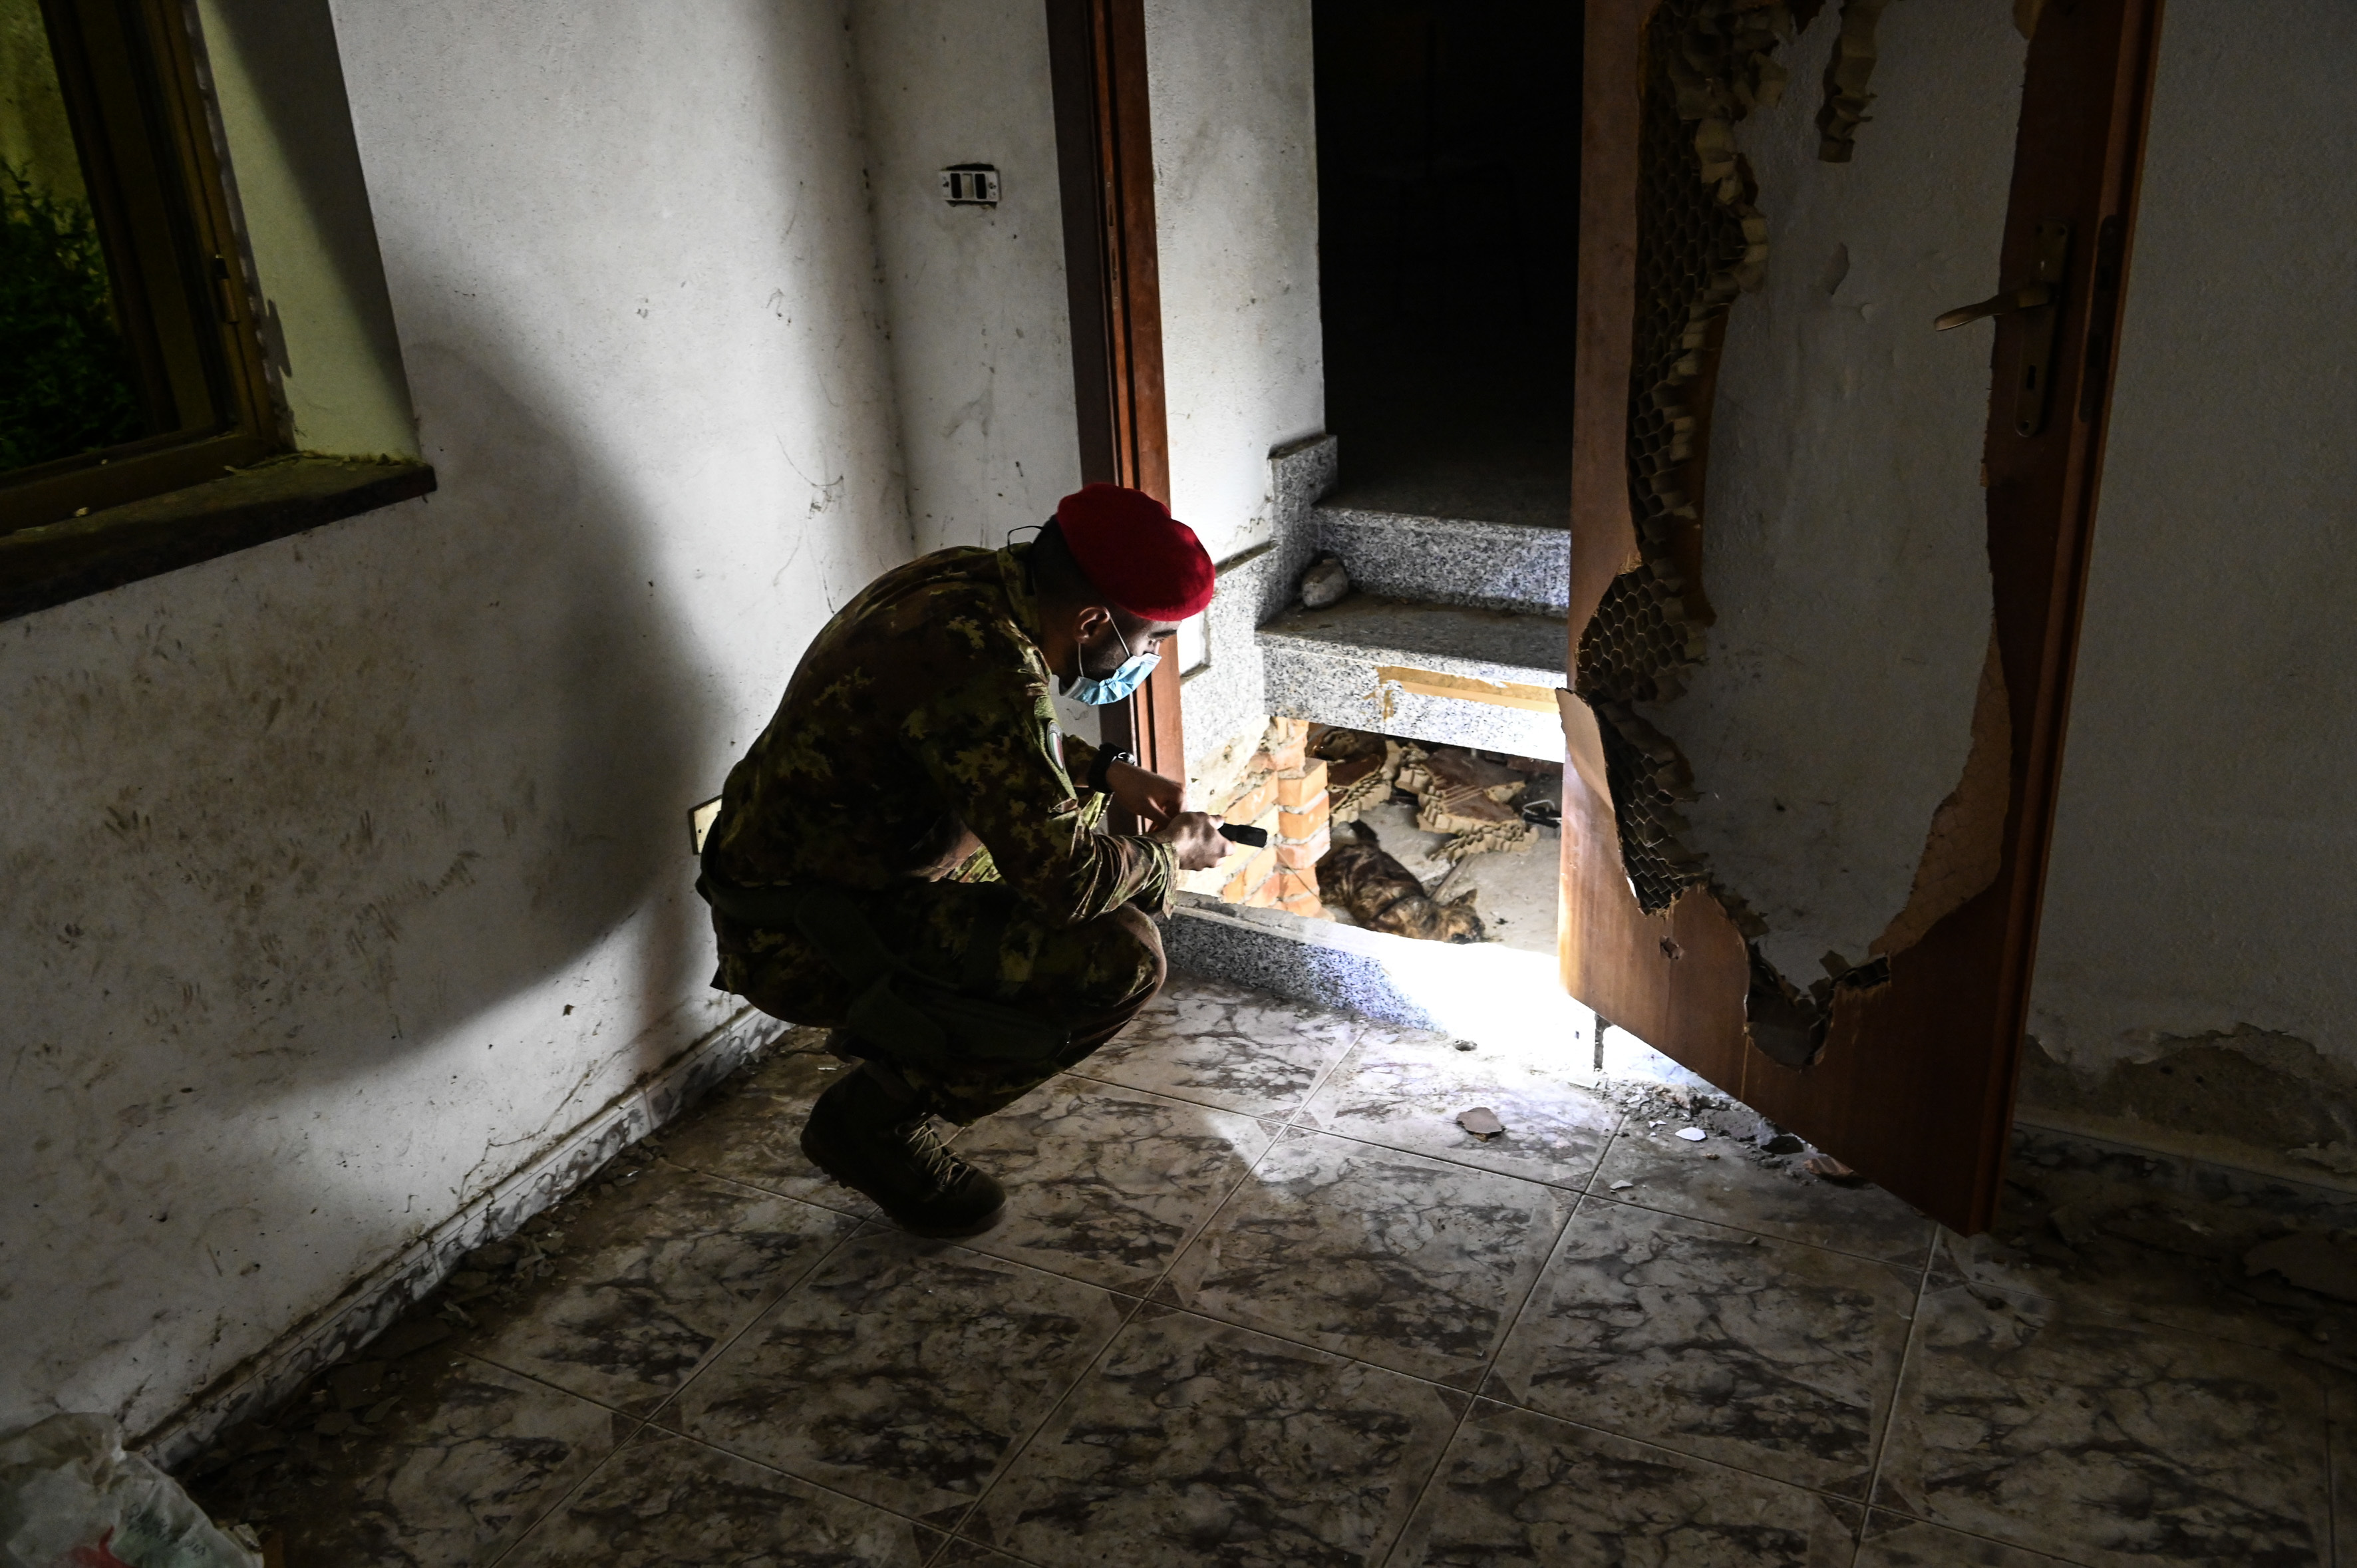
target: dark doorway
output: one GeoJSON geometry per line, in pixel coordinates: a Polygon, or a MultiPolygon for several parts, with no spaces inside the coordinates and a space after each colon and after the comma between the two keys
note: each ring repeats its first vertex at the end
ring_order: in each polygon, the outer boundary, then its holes
{"type": "Polygon", "coordinates": [[[1420,515],[1567,527],[1583,7],[1558,0],[1493,0],[1477,6],[1423,0],[1314,0],[1323,316],[1329,427],[1341,437],[1341,488],[1331,503],[1420,515]]]}

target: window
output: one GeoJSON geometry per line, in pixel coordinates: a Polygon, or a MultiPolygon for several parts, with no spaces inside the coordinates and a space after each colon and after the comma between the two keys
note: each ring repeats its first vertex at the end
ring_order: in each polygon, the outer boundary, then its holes
{"type": "Polygon", "coordinates": [[[0,536],[196,484],[278,450],[281,442],[254,331],[245,263],[236,242],[184,11],[176,0],[0,0],[0,536]]]}

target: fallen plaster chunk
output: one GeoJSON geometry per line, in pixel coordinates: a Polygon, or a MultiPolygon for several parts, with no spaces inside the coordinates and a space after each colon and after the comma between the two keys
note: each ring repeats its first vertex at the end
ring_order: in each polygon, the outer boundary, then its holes
{"type": "Polygon", "coordinates": [[[2347,1302],[2357,1302],[2357,1250],[2310,1233],[2296,1232],[2259,1245],[2244,1255],[2247,1275],[2276,1273],[2298,1287],[2347,1302]]]}
{"type": "Polygon", "coordinates": [[[1458,1125],[1476,1137],[1486,1142],[1502,1133],[1506,1129],[1502,1122],[1489,1107],[1476,1107],[1460,1113],[1457,1119],[1458,1125]]]}
{"type": "Polygon", "coordinates": [[[1680,1139],[1690,1142],[1703,1142],[1708,1135],[1703,1128],[1689,1126],[1678,1130],[1675,1134],[1680,1139]]]}
{"type": "Polygon", "coordinates": [[[1835,1185],[1856,1187],[1865,1185],[1865,1177],[1838,1160],[1825,1155],[1818,1155],[1803,1162],[1803,1168],[1809,1174],[1835,1185]]]}
{"type": "Polygon", "coordinates": [[[1610,1190],[1619,1191],[1631,1188],[1636,1185],[1632,1180],[1625,1179],[1614,1180],[1609,1185],[1610,1190]]]}
{"type": "Polygon", "coordinates": [[[2340,1175],[2357,1175],[2357,1150],[2353,1150],[2345,1143],[2337,1140],[2327,1144],[2308,1145],[2285,1151],[2289,1158],[2326,1169],[2340,1175]]]}

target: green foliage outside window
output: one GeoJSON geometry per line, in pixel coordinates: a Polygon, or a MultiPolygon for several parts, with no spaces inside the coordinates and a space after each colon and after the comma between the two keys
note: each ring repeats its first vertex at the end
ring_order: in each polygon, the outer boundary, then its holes
{"type": "Polygon", "coordinates": [[[127,358],[112,308],[106,263],[89,206],[39,190],[16,166],[0,159],[0,473],[127,442],[147,433],[133,391],[127,358]]]}

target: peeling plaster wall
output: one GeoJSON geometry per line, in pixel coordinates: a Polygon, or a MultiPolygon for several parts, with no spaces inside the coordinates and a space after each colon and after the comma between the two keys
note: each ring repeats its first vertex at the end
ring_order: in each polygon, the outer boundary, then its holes
{"type": "Polygon", "coordinates": [[[1990,326],[1932,333],[1934,314],[1994,293],[2025,50],[2003,0],[1894,5],[1882,17],[1873,111],[1848,165],[1817,161],[1819,83],[1837,31],[1830,9],[1787,50],[1791,81],[1781,106],[1743,121],[1737,137],[1757,177],[1770,246],[1763,290],[1735,300],[1719,369],[1704,507],[1704,589],[1718,617],[1685,696],[1644,712],[1684,747],[1702,795],[1688,810],[1691,844],[1770,928],[1761,950],[1788,976],[1806,986],[1829,948],[1857,962],[1906,903],[1934,811],[1962,776],[1992,610],[1979,466],[1988,394],[1990,326]]]}
{"type": "Polygon", "coordinates": [[[1318,288],[1318,220],[1310,4],[1306,0],[1146,0],[1173,510],[1196,530],[1217,562],[1271,539],[1275,522],[1270,459],[1276,449],[1324,429],[1323,367],[1318,288]]]}
{"type": "Polygon", "coordinates": [[[911,520],[920,552],[955,544],[1003,544],[1010,528],[1040,522],[1081,478],[1045,6],[1037,0],[856,0],[854,27],[873,164],[870,174],[899,397],[911,520]],[[939,170],[959,163],[989,163],[1000,169],[1003,196],[996,207],[950,206],[938,192],[939,170]]]}
{"type": "Polygon", "coordinates": [[[766,718],[801,648],[844,597],[910,551],[845,9],[838,4],[337,0],[334,25],[424,453],[439,469],[438,494],[1,626],[0,878],[10,890],[1,951],[0,1430],[60,1408],[108,1411],[145,1430],[724,1020],[734,1004],[706,989],[711,939],[689,885],[683,818],[766,718]]]}
{"type": "MultiPolygon", "coordinates": [[[[2348,285],[2348,256],[2357,252],[2357,203],[2331,178],[2319,180],[2306,149],[2347,144],[2348,82],[2357,69],[2357,13],[2337,0],[2285,0],[2255,15],[2222,0],[2172,0],[2163,36],[2034,993],[2032,1029],[2053,1056],[2089,1079],[2197,1046],[2233,1053],[2253,1070],[2212,1074],[2212,1097],[2258,1094],[2266,1073],[2296,1072],[2345,1107],[2357,1064],[2357,981],[2349,966],[2357,835],[2350,807],[2357,760],[2357,564],[2350,524],[2357,481],[2356,295],[2348,285]],[[2252,1038],[2311,1044],[2318,1059],[2251,1049],[2252,1038]]],[[[2247,1143],[2275,1124],[2278,1148],[2312,1137],[2309,1118],[2234,1119],[2247,1143]]],[[[2192,1108],[2192,1131],[2215,1122],[2192,1108]]]]}

